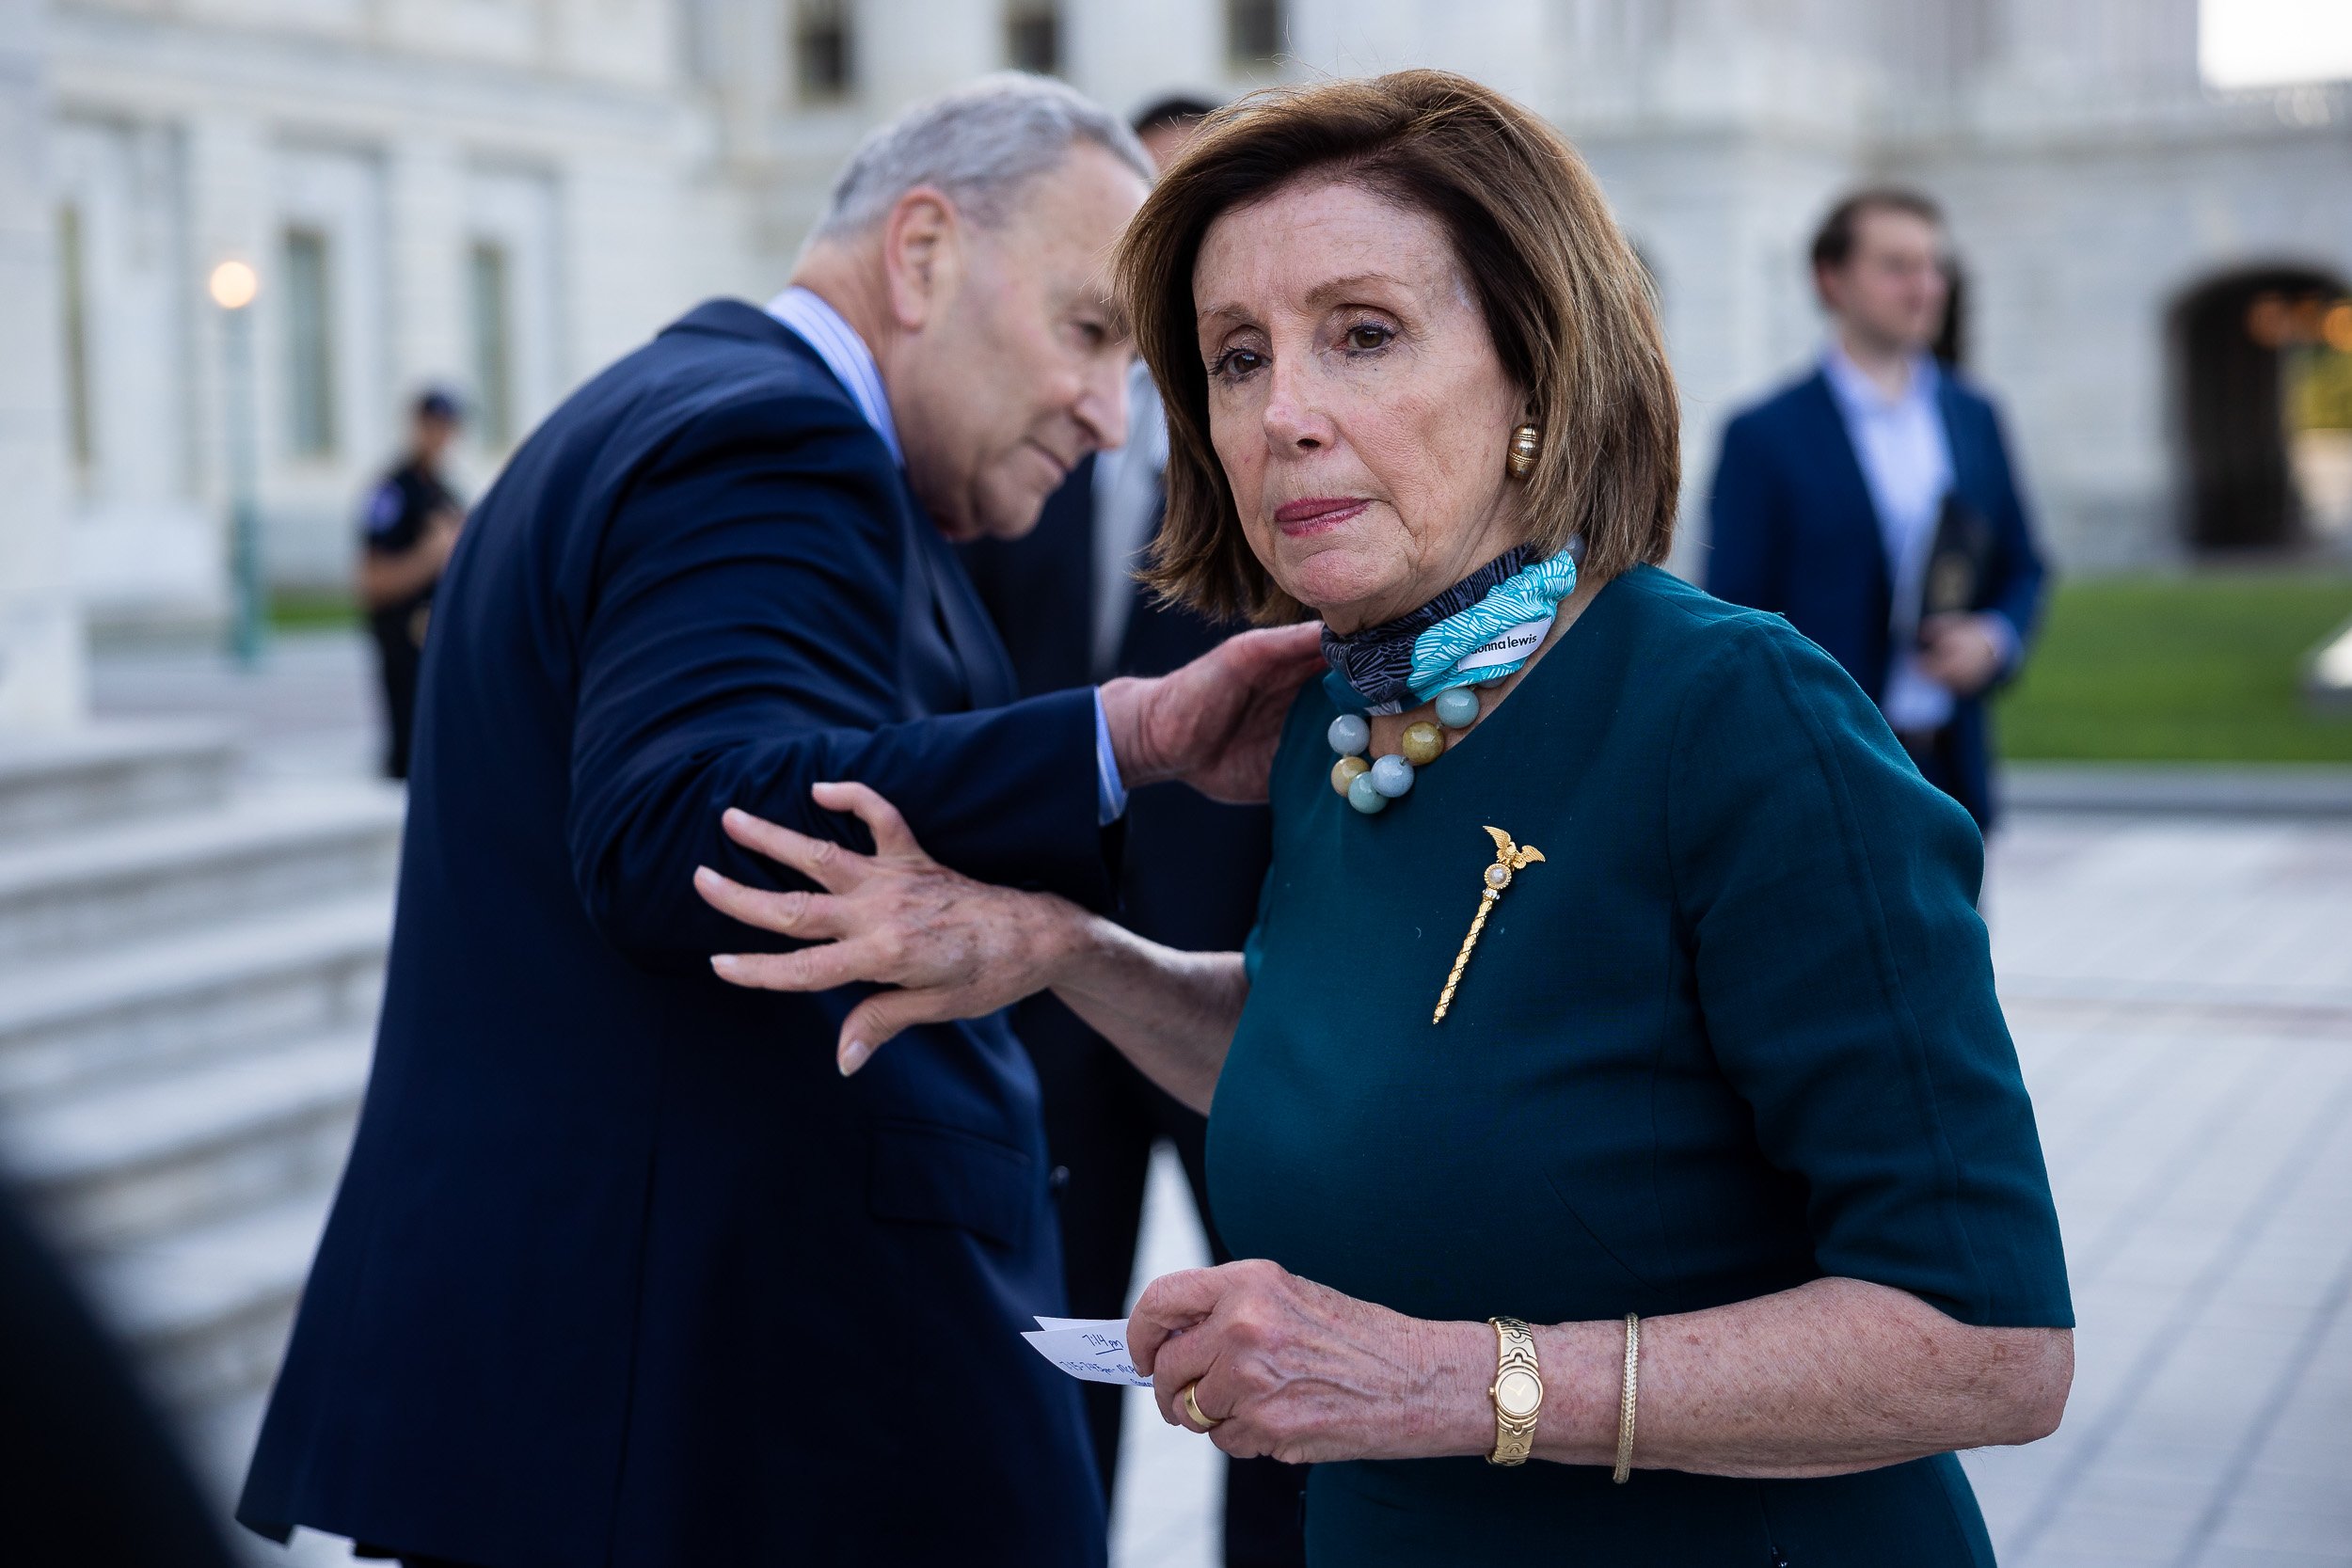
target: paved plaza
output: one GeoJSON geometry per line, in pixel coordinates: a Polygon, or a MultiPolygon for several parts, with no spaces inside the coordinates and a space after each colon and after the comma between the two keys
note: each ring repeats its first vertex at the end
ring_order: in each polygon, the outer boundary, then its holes
{"type": "MultiPolygon", "coordinates": [[[[2225,789],[2199,814],[2074,810],[2022,813],[1995,838],[1987,901],[2002,990],[2035,1100],[2065,1229],[2080,1327],[2075,1391],[2062,1430],[2033,1447],[1966,1456],[2005,1564],[2024,1568],[2352,1568],[2352,813],[2233,811],[2225,789]]],[[[373,716],[360,648],[348,638],[283,641],[256,678],[169,650],[112,655],[97,665],[101,713],[212,714],[247,728],[264,770],[337,772],[365,768],[373,716]]],[[[1212,1568],[1218,1467],[1207,1443],[1164,1425],[1138,1392],[1116,1510],[1116,1568],[1212,1568]]],[[[1204,1249],[1172,1165],[1155,1170],[1140,1278],[1201,1260],[1204,1249]]],[[[306,1561],[340,1558],[313,1539],[306,1561]]],[[[2055,791],[2079,806],[2098,791],[2055,791]]]]}

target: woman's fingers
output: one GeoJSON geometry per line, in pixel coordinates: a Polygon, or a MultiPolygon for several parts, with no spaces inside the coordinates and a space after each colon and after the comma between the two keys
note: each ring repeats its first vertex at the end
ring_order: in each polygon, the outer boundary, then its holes
{"type": "Polygon", "coordinates": [[[1217,1269],[1180,1270],[1153,1280],[1140,1293],[1128,1323],[1128,1346],[1137,1370],[1155,1376],[1157,1351],[1170,1337],[1207,1319],[1224,1291],[1217,1269]]]}
{"type": "MultiPolygon", "coordinates": [[[[1210,1374],[1218,1360],[1212,1329],[1203,1328],[1177,1333],[1160,1345],[1152,1373],[1154,1401],[1165,1421],[1198,1432],[1203,1429],[1190,1420],[1183,1403],[1184,1391],[1210,1374]]],[[[1213,1418],[1222,1418],[1226,1410],[1202,1399],[1202,1414],[1213,1418]]]]}
{"type": "Polygon", "coordinates": [[[744,924],[794,937],[813,940],[837,938],[849,933],[848,920],[837,897],[798,890],[771,892],[747,887],[707,867],[697,867],[693,881],[699,895],[716,910],[744,924]]]}
{"type": "Polygon", "coordinates": [[[744,988],[788,991],[821,991],[850,983],[886,981],[890,959],[885,949],[868,938],[855,937],[780,954],[734,954],[715,956],[711,960],[713,970],[722,979],[744,988]]]}
{"type": "MultiPolygon", "coordinates": [[[[1181,1404],[1184,1389],[1214,1366],[1216,1351],[1204,1326],[1222,1296],[1225,1286],[1216,1268],[1180,1271],[1155,1279],[1140,1293],[1128,1323],[1129,1356],[1135,1365],[1152,1378],[1155,1402],[1165,1421],[1198,1431],[1186,1418],[1181,1404]]],[[[1215,1417],[1223,1414],[1203,1404],[1203,1413],[1215,1417]]]]}
{"type": "Polygon", "coordinates": [[[723,816],[723,828],[736,842],[806,877],[832,893],[844,893],[862,883],[870,869],[870,858],[857,854],[830,840],[809,837],[736,808],[729,808],[723,816]]]}
{"type": "Polygon", "coordinates": [[[849,811],[866,826],[874,840],[877,855],[890,857],[911,856],[928,859],[897,807],[866,784],[853,782],[831,782],[812,785],[812,799],[827,810],[849,811]]]}
{"type": "Polygon", "coordinates": [[[971,999],[963,988],[896,990],[878,992],[859,1004],[845,1019],[838,1037],[836,1058],[840,1072],[846,1077],[857,1071],[882,1045],[912,1026],[973,1016],[971,999]]]}

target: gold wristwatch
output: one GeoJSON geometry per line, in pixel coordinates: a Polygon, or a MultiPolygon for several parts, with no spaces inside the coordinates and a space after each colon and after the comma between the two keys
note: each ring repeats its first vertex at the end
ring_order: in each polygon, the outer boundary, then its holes
{"type": "Polygon", "coordinates": [[[1534,1339],[1525,1322],[1508,1316],[1490,1319],[1498,1337],[1498,1370],[1488,1392],[1495,1408],[1497,1428],[1496,1445],[1487,1462],[1500,1465],[1518,1465],[1528,1460],[1545,1394],[1534,1339]]]}

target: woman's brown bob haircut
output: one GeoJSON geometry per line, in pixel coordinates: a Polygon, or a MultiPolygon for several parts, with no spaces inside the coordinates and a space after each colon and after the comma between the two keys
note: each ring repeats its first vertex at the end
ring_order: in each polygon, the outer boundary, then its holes
{"type": "Polygon", "coordinates": [[[1523,390],[1543,446],[1524,490],[1531,541],[1548,555],[1581,534],[1584,573],[1599,581],[1668,554],[1677,513],[1679,477],[1678,407],[1645,269],[1622,236],[1581,159],[1554,130],[1507,98],[1455,73],[1422,70],[1258,92],[1218,112],[1159,181],[1127,232],[1117,265],[1140,347],[1167,404],[1170,438],[1168,513],[1144,579],[1157,591],[1214,616],[1276,623],[1302,618],[1307,610],[1276,585],[1248,546],[1210,436],[1206,372],[1197,336],[1192,277],[1204,234],[1219,216],[1299,182],[1349,182],[1433,217],[1445,229],[1507,372],[1523,390]]]}

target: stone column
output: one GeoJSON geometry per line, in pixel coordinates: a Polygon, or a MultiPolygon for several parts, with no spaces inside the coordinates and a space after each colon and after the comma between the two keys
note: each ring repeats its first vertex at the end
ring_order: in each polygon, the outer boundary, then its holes
{"type": "Polygon", "coordinates": [[[46,87],[45,0],[0,0],[0,729],[63,726],[80,719],[86,704],[82,629],[72,580],[63,502],[64,428],[54,203],[45,160],[50,114],[46,87]]]}
{"type": "Polygon", "coordinates": [[[428,384],[465,386],[469,371],[464,273],[466,247],[466,170],[454,142],[414,135],[396,142],[388,160],[389,294],[393,326],[391,372],[397,404],[396,418],[405,420],[406,401],[428,384]]]}

